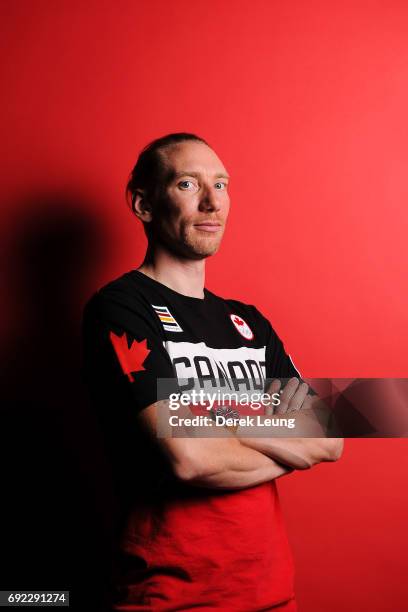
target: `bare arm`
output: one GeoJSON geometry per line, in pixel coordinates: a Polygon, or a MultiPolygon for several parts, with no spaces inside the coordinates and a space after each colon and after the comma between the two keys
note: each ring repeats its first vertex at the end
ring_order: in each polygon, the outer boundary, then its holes
{"type": "MultiPolygon", "coordinates": [[[[222,489],[242,489],[269,481],[289,473],[296,469],[306,469],[324,461],[335,461],[342,455],[343,439],[319,437],[299,437],[283,438],[247,437],[241,432],[241,438],[226,428],[214,431],[212,437],[204,437],[209,432],[197,427],[185,427],[183,431],[175,433],[169,426],[166,437],[157,437],[158,410],[165,415],[169,415],[168,402],[162,401],[148,406],[139,414],[139,418],[147,433],[154,437],[161,450],[167,457],[175,474],[178,478],[195,486],[222,489]]],[[[295,380],[283,393],[283,400],[280,410],[284,410],[284,404],[291,390],[295,389],[288,401],[287,408],[292,409],[298,405],[297,416],[308,420],[307,412],[310,407],[310,399],[304,401],[308,386],[303,386],[296,392],[299,381],[295,380]],[[306,406],[301,415],[299,409],[301,405],[306,406]]],[[[316,422],[313,420],[309,433],[315,431],[316,422]]],[[[184,408],[184,416],[192,416],[188,408],[184,408]]],[[[316,436],[325,435],[318,428],[316,436]]]]}
{"type": "MultiPolygon", "coordinates": [[[[290,437],[281,437],[282,433],[277,431],[278,437],[256,437],[256,428],[251,427],[246,435],[244,428],[240,428],[237,433],[241,443],[295,469],[307,469],[321,462],[330,461],[336,461],[340,458],[343,451],[344,442],[343,438],[328,438],[326,432],[327,419],[326,408],[318,396],[308,395],[309,386],[305,383],[299,384],[298,378],[293,378],[287,384],[281,395],[281,403],[275,411],[276,415],[293,416],[296,421],[296,433],[290,437]]],[[[281,383],[277,380],[272,382],[270,393],[278,391],[281,383]]],[[[265,419],[272,414],[272,409],[267,409],[265,419]]]]}
{"type": "Polygon", "coordinates": [[[219,489],[243,489],[269,481],[292,472],[293,468],[289,466],[280,464],[266,454],[241,443],[233,434],[224,428],[221,437],[196,437],[199,431],[196,427],[194,432],[184,431],[185,437],[157,437],[157,410],[167,411],[169,405],[165,400],[151,405],[141,411],[138,417],[147,434],[153,437],[170,462],[174,473],[178,478],[195,486],[219,489]]]}
{"type": "Polygon", "coordinates": [[[249,448],[256,450],[275,460],[295,469],[307,469],[319,463],[327,461],[335,461],[340,458],[343,450],[344,442],[343,438],[243,438],[239,440],[249,448]]]}

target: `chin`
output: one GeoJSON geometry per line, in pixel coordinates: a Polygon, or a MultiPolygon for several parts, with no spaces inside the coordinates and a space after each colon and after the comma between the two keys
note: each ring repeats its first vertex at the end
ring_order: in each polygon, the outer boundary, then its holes
{"type": "Polygon", "coordinates": [[[215,243],[211,244],[206,244],[202,242],[198,243],[194,242],[196,243],[188,245],[190,251],[196,255],[196,257],[203,258],[208,257],[214,254],[219,250],[220,242],[215,243]]]}
{"type": "Polygon", "coordinates": [[[185,250],[184,254],[187,258],[199,260],[204,259],[213,255],[217,252],[218,248],[208,249],[194,249],[190,248],[185,250]]]}
{"type": "Polygon", "coordinates": [[[180,244],[181,250],[186,256],[196,259],[204,258],[212,255],[218,251],[221,241],[221,237],[209,236],[198,237],[196,233],[186,232],[181,238],[180,244]]]}

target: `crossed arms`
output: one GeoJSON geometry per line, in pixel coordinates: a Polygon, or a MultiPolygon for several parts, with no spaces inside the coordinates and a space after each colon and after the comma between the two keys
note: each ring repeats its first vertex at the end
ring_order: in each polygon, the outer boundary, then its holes
{"type": "MultiPolygon", "coordinates": [[[[311,416],[319,400],[308,394],[308,385],[293,378],[287,384],[281,395],[281,404],[275,414],[296,413],[297,419],[303,423],[302,430],[309,436],[316,435],[316,437],[254,437],[253,427],[249,432],[242,428],[235,430],[222,428],[222,433],[215,437],[200,437],[200,428],[185,429],[183,437],[157,437],[158,410],[166,410],[167,402],[157,402],[144,409],[138,416],[142,426],[148,435],[154,437],[162,452],[167,456],[176,477],[195,486],[219,489],[242,489],[260,484],[290,473],[294,470],[308,469],[319,463],[339,460],[343,450],[343,438],[318,437],[325,435],[322,426],[311,416]]],[[[269,392],[279,389],[280,381],[274,381],[275,388],[269,392]]]]}

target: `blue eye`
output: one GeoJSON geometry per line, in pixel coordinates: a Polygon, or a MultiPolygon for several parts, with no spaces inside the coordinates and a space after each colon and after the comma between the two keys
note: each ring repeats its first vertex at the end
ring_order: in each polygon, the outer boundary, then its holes
{"type": "Polygon", "coordinates": [[[178,185],[183,189],[187,188],[188,190],[188,186],[186,187],[183,186],[187,184],[192,184],[192,181],[188,180],[184,180],[186,181],[181,181],[178,185]]]}
{"type": "Polygon", "coordinates": [[[219,188],[217,187],[218,190],[221,190],[226,188],[226,184],[222,182],[219,182],[214,185],[218,186],[216,185],[220,186],[219,188]]]}

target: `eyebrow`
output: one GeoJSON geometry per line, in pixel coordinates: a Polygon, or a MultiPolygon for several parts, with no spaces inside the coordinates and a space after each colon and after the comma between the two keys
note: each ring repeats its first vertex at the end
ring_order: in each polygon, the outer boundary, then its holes
{"type": "MultiPolygon", "coordinates": [[[[192,171],[180,171],[175,173],[174,175],[174,179],[179,178],[183,176],[190,176],[199,177],[200,173],[192,171]]],[[[230,179],[230,175],[223,173],[218,173],[213,176],[216,178],[223,178],[230,179]]]]}

